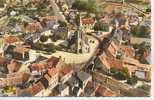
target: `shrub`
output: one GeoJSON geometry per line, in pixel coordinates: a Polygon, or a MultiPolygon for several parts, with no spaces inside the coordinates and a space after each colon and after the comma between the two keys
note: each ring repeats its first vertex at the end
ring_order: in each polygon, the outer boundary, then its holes
{"type": "Polygon", "coordinates": [[[58,20],[60,21],[57,22],[59,23],[59,27],[67,27],[67,23],[63,21],[58,20]]]}
{"type": "Polygon", "coordinates": [[[50,43],[49,43],[45,45],[44,44],[45,50],[45,51],[50,52],[55,52],[56,50],[56,46],[54,44],[50,43]]]}
{"type": "Polygon", "coordinates": [[[109,28],[108,24],[99,22],[94,25],[94,30],[97,31],[108,31],[109,29],[109,28]]]}
{"type": "Polygon", "coordinates": [[[134,85],[137,83],[137,77],[135,76],[133,76],[127,79],[127,84],[134,85]]]}
{"type": "Polygon", "coordinates": [[[42,50],[44,47],[42,43],[36,42],[38,43],[34,43],[32,47],[35,49],[40,50],[42,50]]]}
{"type": "Polygon", "coordinates": [[[48,40],[48,36],[42,35],[40,38],[41,43],[42,42],[46,42],[48,40]]]}
{"type": "Polygon", "coordinates": [[[113,77],[119,80],[127,80],[125,79],[129,78],[128,69],[124,68],[121,70],[113,68],[111,68],[111,73],[113,77]]]}

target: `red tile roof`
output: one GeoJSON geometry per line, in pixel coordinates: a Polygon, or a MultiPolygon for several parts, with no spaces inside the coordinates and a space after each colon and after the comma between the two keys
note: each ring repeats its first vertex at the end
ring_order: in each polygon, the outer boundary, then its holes
{"type": "Polygon", "coordinates": [[[11,71],[9,72],[17,72],[21,66],[23,64],[15,60],[11,60],[10,65],[9,63],[7,67],[9,68],[7,69],[11,71]]]}
{"type": "Polygon", "coordinates": [[[13,43],[17,42],[19,39],[15,36],[8,36],[4,38],[5,42],[10,44],[13,43]]]}
{"type": "Polygon", "coordinates": [[[6,58],[0,56],[0,63],[1,65],[6,64],[7,64],[11,61],[6,58]]]}
{"type": "Polygon", "coordinates": [[[97,86],[94,82],[90,81],[89,81],[84,89],[84,93],[88,95],[92,95],[94,93],[97,86]]]}
{"type": "Polygon", "coordinates": [[[59,74],[59,69],[57,68],[50,68],[52,69],[48,69],[48,73],[50,76],[51,77],[55,75],[59,74]]]}
{"type": "Polygon", "coordinates": [[[123,68],[123,62],[122,61],[118,59],[116,59],[112,58],[114,59],[110,58],[107,57],[106,59],[108,64],[109,64],[110,68],[114,68],[121,69],[123,68]]]}
{"type": "Polygon", "coordinates": [[[25,32],[28,33],[33,33],[38,32],[42,30],[42,27],[40,23],[38,22],[32,22],[34,23],[29,23],[29,25],[24,28],[25,32]]]}
{"type": "Polygon", "coordinates": [[[129,47],[124,47],[126,48],[122,48],[122,50],[125,54],[126,56],[133,57],[135,56],[135,50],[134,49],[129,47]]]}
{"type": "Polygon", "coordinates": [[[94,24],[95,20],[92,18],[86,18],[82,19],[82,24],[94,24]]]}
{"type": "Polygon", "coordinates": [[[104,93],[104,96],[109,96],[107,97],[113,96],[117,96],[117,94],[110,90],[106,90],[104,93]]]}
{"type": "Polygon", "coordinates": [[[44,87],[42,83],[40,82],[39,82],[35,84],[31,87],[26,89],[26,92],[30,94],[32,96],[34,96],[42,90],[44,89],[44,87]]]}
{"type": "Polygon", "coordinates": [[[105,87],[104,87],[100,85],[96,88],[96,95],[98,92],[99,95],[104,96],[110,96],[108,97],[112,96],[116,96],[117,94],[110,90],[105,87]]]}
{"type": "Polygon", "coordinates": [[[118,47],[114,44],[116,43],[112,42],[107,49],[107,50],[110,54],[114,56],[116,53],[118,49],[118,47]]]}
{"type": "Polygon", "coordinates": [[[123,68],[123,61],[119,60],[114,58],[104,57],[99,56],[99,58],[103,65],[106,65],[104,66],[108,69],[114,68],[121,69],[123,68]]]}
{"type": "Polygon", "coordinates": [[[61,59],[56,57],[52,57],[50,58],[46,61],[49,68],[50,67],[56,67],[56,66],[60,60],[61,59]]]}
{"type": "Polygon", "coordinates": [[[72,70],[73,72],[73,69],[71,65],[66,65],[63,67],[61,67],[59,71],[61,77],[62,76],[63,76],[71,72],[72,70]]]}
{"type": "Polygon", "coordinates": [[[41,71],[48,68],[46,63],[36,63],[34,64],[33,64],[29,66],[31,71],[41,71]]]}
{"type": "Polygon", "coordinates": [[[4,79],[7,80],[8,87],[9,86],[20,84],[23,84],[24,83],[29,79],[30,75],[28,73],[16,72],[15,73],[7,74],[7,77],[4,79]]]}

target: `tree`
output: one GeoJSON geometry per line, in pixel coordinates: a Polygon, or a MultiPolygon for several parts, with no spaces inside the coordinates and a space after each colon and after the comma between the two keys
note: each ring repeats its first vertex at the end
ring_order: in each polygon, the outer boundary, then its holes
{"type": "Polygon", "coordinates": [[[137,83],[137,77],[135,76],[133,76],[127,79],[127,84],[134,85],[137,83]]]}
{"type": "Polygon", "coordinates": [[[125,79],[129,78],[128,69],[126,68],[124,68],[120,70],[121,69],[111,68],[111,73],[113,77],[119,80],[127,80],[125,79]]]}
{"type": "Polygon", "coordinates": [[[133,36],[140,37],[148,37],[150,33],[150,28],[147,26],[142,26],[144,25],[140,26],[132,26],[131,28],[131,32],[133,36]]]}
{"type": "Polygon", "coordinates": [[[60,21],[57,22],[59,23],[59,27],[67,27],[67,23],[63,21],[58,20],[60,21]]]}
{"type": "Polygon", "coordinates": [[[115,73],[119,72],[119,70],[115,68],[111,68],[110,72],[113,74],[117,74],[115,73]]]}
{"type": "Polygon", "coordinates": [[[147,8],[146,11],[147,12],[151,12],[151,8],[147,8]]]}
{"type": "Polygon", "coordinates": [[[45,51],[50,52],[56,52],[56,47],[53,43],[49,43],[44,45],[45,49],[45,51]]]}
{"type": "Polygon", "coordinates": [[[139,32],[139,27],[137,26],[132,26],[131,28],[131,32],[133,36],[137,36],[137,35],[139,32]]]}
{"type": "Polygon", "coordinates": [[[138,33],[139,37],[144,37],[149,35],[150,33],[150,28],[146,26],[140,26],[139,31],[140,34],[139,35],[138,33]]]}
{"type": "Polygon", "coordinates": [[[35,43],[32,45],[34,49],[41,50],[44,48],[43,44],[38,42],[36,43],[35,43]]]}
{"type": "Polygon", "coordinates": [[[129,76],[128,67],[127,69],[126,67],[121,70],[123,73],[124,73],[126,78],[127,78],[131,77],[129,76]]]}
{"type": "Polygon", "coordinates": [[[40,38],[41,43],[42,42],[46,42],[48,40],[48,36],[42,35],[40,38]]]}
{"type": "Polygon", "coordinates": [[[126,80],[126,78],[125,73],[124,73],[121,71],[120,71],[114,75],[115,78],[119,80],[126,80]]]}

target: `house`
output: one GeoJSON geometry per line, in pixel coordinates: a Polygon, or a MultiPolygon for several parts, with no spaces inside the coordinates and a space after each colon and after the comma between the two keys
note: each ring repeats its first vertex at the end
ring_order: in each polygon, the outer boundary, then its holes
{"type": "Polygon", "coordinates": [[[13,73],[18,71],[20,68],[22,64],[22,63],[15,60],[11,60],[10,62],[11,63],[7,65],[7,66],[9,73],[13,73]]]}
{"type": "Polygon", "coordinates": [[[4,43],[9,44],[17,44],[15,43],[19,42],[19,38],[18,38],[15,36],[8,36],[4,37],[4,43]]]}
{"type": "Polygon", "coordinates": [[[48,80],[49,86],[50,91],[51,90],[59,84],[59,69],[57,68],[50,68],[52,69],[48,69],[47,73],[43,76],[48,80]]]}
{"type": "Polygon", "coordinates": [[[38,62],[40,63],[34,63],[29,66],[30,71],[35,75],[39,75],[45,72],[49,69],[51,68],[62,67],[60,66],[64,64],[62,63],[61,59],[62,58],[52,57],[48,59],[44,58],[43,59],[45,60],[38,62]]]}
{"type": "Polygon", "coordinates": [[[29,49],[23,46],[16,46],[13,50],[13,54],[12,55],[14,59],[21,60],[28,60],[29,58],[29,49]]]}
{"type": "Polygon", "coordinates": [[[84,89],[88,82],[91,81],[92,81],[92,76],[89,74],[85,72],[81,71],[76,73],[75,72],[75,76],[79,79],[79,83],[81,84],[81,88],[84,89]]]}
{"type": "Polygon", "coordinates": [[[114,36],[117,40],[119,43],[120,44],[125,43],[130,40],[131,36],[129,27],[127,28],[124,27],[117,29],[114,34],[114,36]]]}
{"type": "Polygon", "coordinates": [[[20,46],[16,45],[18,46],[13,45],[9,45],[5,47],[4,50],[4,56],[8,58],[11,58],[19,60],[28,60],[29,58],[29,49],[23,46],[20,46]]]}
{"type": "Polygon", "coordinates": [[[10,85],[17,84],[22,84],[26,82],[26,80],[27,82],[30,76],[28,73],[17,72],[15,73],[7,74],[7,77],[8,81],[11,81],[7,83],[9,84],[10,82],[10,85]]]}
{"type": "Polygon", "coordinates": [[[42,96],[46,95],[47,92],[45,91],[50,90],[50,91],[59,84],[59,76],[58,69],[56,68],[50,68],[50,70],[49,68],[45,74],[44,74],[42,78],[39,79],[37,83],[30,87],[25,90],[22,94],[22,95],[27,96],[42,96]]]}
{"type": "Polygon", "coordinates": [[[107,56],[114,58],[115,58],[118,50],[118,46],[112,41],[108,47],[107,50],[105,50],[107,56]]]}
{"type": "Polygon", "coordinates": [[[135,57],[135,51],[133,47],[126,47],[128,46],[124,47],[121,48],[125,56],[128,57],[132,58],[135,57]]]}
{"type": "Polygon", "coordinates": [[[40,19],[42,27],[47,28],[45,29],[49,29],[53,28],[53,27],[57,22],[57,20],[55,16],[44,16],[46,17],[41,17],[40,19]]]}
{"type": "Polygon", "coordinates": [[[1,87],[11,86],[14,86],[23,84],[28,80],[30,75],[26,73],[17,72],[15,73],[7,74],[6,77],[2,78],[1,78],[0,82],[1,80],[1,85],[0,83],[1,87]]]}
{"type": "Polygon", "coordinates": [[[33,23],[28,23],[28,25],[26,25],[23,29],[25,33],[32,33],[41,32],[42,30],[43,29],[41,24],[39,23],[41,22],[31,22],[33,23]]]}
{"type": "Polygon", "coordinates": [[[30,66],[27,67],[29,68],[31,73],[35,75],[39,75],[44,72],[47,71],[48,67],[46,63],[42,62],[38,63],[31,64],[30,66]]]}
{"type": "Polygon", "coordinates": [[[91,81],[89,81],[84,89],[84,92],[79,95],[83,96],[93,96],[97,85],[93,82],[91,81]]]}
{"type": "Polygon", "coordinates": [[[0,56],[0,66],[8,67],[7,66],[8,63],[9,65],[10,60],[6,58],[0,56]]]}
{"type": "Polygon", "coordinates": [[[69,85],[69,94],[73,96],[78,96],[76,95],[80,94],[80,90],[79,92],[80,88],[79,81],[75,76],[71,76],[71,78],[69,78],[67,82],[65,83],[69,85]]]}
{"type": "Polygon", "coordinates": [[[65,64],[62,66],[61,67],[59,71],[60,81],[62,83],[66,83],[64,82],[68,81],[69,77],[70,79],[71,77],[72,76],[74,71],[73,70],[72,66],[68,64],[69,65],[65,64]]]}
{"type": "Polygon", "coordinates": [[[56,67],[58,67],[62,65],[63,63],[61,57],[57,58],[59,57],[56,57],[52,56],[52,57],[46,60],[47,66],[51,68],[56,67]]]}
{"type": "Polygon", "coordinates": [[[97,97],[98,96],[111,97],[118,96],[117,93],[114,92],[107,88],[100,85],[99,84],[95,91],[95,96],[97,97]]]}
{"type": "Polygon", "coordinates": [[[81,21],[82,25],[83,29],[84,27],[84,32],[92,32],[93,31],[94,23],[95,25],[95,20],[92,18],[83,18],[81,19],[82,23],[81,21]]]}
{"type": "Polygon", "coordinates": [[[100,56],[99,56],[96,62],[96,63],[95,67],[96,65],[98,69],[99,68],[106,72],[106,73],[110,73],[111,68],[121,69],[124,68],[123,64],[124,64],[121,60],[113,58],[106,57],[100,56]]]}
{"type": "Polygon", "coordinates": [[[60,84],[58,87],[60,94],[57,96],[69,96],[70,95],[69,86],[66,84],[60,84]]]}
{"type": "Polygon", "coordinates": [[[141,79],[148,81],[151,81],[151,65],[145,64],[137,64],[137,66],[136,64],[137,68],[134,73],[136,77],[139,77],[137,78],[141,79]]]}
{"type": "Polygon", "coordinates": [[[5,73],[5,74],[9,73],[7,66],[10,62],[10,60],[6,58],[0,56],[0,73],[5,73]]]}
{"type": "Polygon", "coordinates": [[[37,83],[30,87],[25,90],[26,91],[20,92],[22,93],[18,95],[20,96],[43,96],[43,93],[41,92],[44,88],[43,84],[41,82],[37,82],[37,83]]]}
{"type": "MultiPolygon", "coordinates": [[[[70,85],[69,86],[69,94],[73,96],[79,96],[81,92],[83,92],[84,89],[88,82],[92,80],[92,79],[91,75],[85,72],[81,71],[82,72],[74,72],[73,75],[69,74],[71,75],[67,74],[68,77],[69,75],[69,77],[65,83],[66,84],[70,85]]],[[[66,75],[65,76],[66,78],[66,75]]]]}

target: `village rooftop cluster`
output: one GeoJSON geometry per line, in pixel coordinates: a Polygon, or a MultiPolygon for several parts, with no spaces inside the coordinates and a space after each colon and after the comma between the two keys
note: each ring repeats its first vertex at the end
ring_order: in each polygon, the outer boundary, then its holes
{"type": "Polygon", "coordinates": [[[126,0],[49,0],[1,0],[0,3],[0,96],[76,96],[80,96],[84,97],[91,96],[116,97],[123,96],[150,96],[151,78],[151,41],[150,37],[151,17],[150,0],[136,0],[136,2],[126,0]]]}

